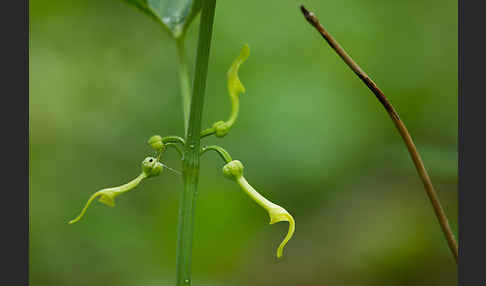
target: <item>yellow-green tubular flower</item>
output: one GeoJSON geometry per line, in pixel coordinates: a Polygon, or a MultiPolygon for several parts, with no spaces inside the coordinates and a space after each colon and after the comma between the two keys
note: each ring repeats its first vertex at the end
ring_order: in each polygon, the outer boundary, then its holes
{"type": "Polygon", "coordinates": [[[241,82],[238,76],[238,72],[240,65],[246,61],[248,57],[250,52],[249,47],[246,43],[242,49],[239,56],[235,59],[227,73],[228,81],[228,91],[231,99],[232,105],[232,110],[230,118],[226,123],[231,127],[234,123],[238,115],[239,109],[239,94],[245,92],[245,88],[241,82]]]}
{"type": "Polygon", "coordinates": [[[214,133],[218,137],[224,137],[229,131],[232,126],[235,122],[238,116],[239,110],[239,94],[245,92],[245,89],[238,76],[238,71],[241,64],[246,61],[249,55],[249,47],[246,43],[242,49],[239,56],[234,60],[232,64],[227,73],[228,81],[228,90],[230,97],[232,108],[231,112],[230,117],[227,121],[219,121],[214,123],[211,128],[207,129],[202,132],[202,136],[206,136],[214,133]]]}
{"type": "Polygon", "coordinates": [[[289,222],[289,229],[287,234],[284,239],[280,244],[277,250],[277,256],[279,259],[282,255],[284,246],[285,246],[292,236],[295,230],[295,222],[292,216],[283,208],[269,201],[255,190],[246,180],[243,175],[243,170],[244,168],[241,162],[237,160],[233,160],[225,165],[223,168],[223,172],[224,176],[228,178],[237,182],[240,186],[253,200],[267,211],[270,217],[270,225],[281,221],[285,221],[289,222]]]}
{"type": "Polygon", "coordinates": [[[163,165],[154,158],[148,156],[142,163],[142,173],[137,177],[131,181],[123,185],[117,187],[107,188],[101,190],[94,193],[89,199],[79,215],[74,219],[68,222],[70,224],[77,222],[83,217],[87,209],[94,199],[98,197],[100,202],[111,207],[115,207],[115,198],[119,195],[123,193],[127,192],[137,187],[143,179],[159,175],[163,170],[163,165]]]}

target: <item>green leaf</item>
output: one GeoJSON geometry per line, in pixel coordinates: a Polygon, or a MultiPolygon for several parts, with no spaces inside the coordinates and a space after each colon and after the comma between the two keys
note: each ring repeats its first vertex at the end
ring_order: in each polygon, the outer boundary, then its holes
{"type": "Polygon", "coordinates": [[[193,19],[201,9],[200,0],[123,0],[133,6],[134,6],[164,26],[171,34],[176,39],[182,36],[193,19]]]}

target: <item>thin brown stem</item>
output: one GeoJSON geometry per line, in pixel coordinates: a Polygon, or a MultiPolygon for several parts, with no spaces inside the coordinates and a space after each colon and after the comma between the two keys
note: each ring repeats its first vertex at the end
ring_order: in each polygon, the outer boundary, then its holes
{"type": "Polygon", "coordinates": [[[313,13],[308,11],[304,6],[300,6],[301,10],[306,19],[322,36],[352,70],[366,85],[375,95],[388,113],[404,141],[419,175],[425,187],[426,194],[429,198],[446,239],[457,264],[458,256],[458,246],[453,233],[450,228],[448,220],[439,200],[438,196],[434,188],[416,147],[405,125],[401,120],[397,112],[379,88],[348,54],[344,50],[334,38],[327,32],[313,13]]]}

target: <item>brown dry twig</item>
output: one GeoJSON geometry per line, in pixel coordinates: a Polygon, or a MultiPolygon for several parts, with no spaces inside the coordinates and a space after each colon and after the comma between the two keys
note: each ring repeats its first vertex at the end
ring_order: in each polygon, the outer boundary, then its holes
{"type": "Polygon", "coordinates": [[[454,236],[449,225],[448,220],[439,200],[438,196],[434,188],[415,145],[407,129],[394,108],[379,88],[370,78],[344,50],[332,36],[327,32],[313,13],[309,11],[301,4],[301,10],[306,19],[321,35],[351,69],[366,85],[375,95],[388,113],[404,141],[419,175],[424,185],[426,193],[429,198],[448,244],[457,264],[458,256],[458,246],[454,236]]]}

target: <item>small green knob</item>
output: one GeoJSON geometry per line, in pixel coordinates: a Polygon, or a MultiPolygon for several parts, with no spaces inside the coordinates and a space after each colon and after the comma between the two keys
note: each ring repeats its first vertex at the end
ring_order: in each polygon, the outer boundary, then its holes
{"type": "Polygon", "coordinates": [[[155,150],[158,152],[162,152],[165,151],[166,147],[164,144],[160,135],[155,135],[151,137],[150,137],[147,143],[155,150]]]}
{"type": "Polygon", "coordinates": [[[218,121],[214,123],[212,127],[214,128],[215,132],[215,136],[219,137],[223,137],[228,134],[229,131],[231,127],[231,125],[226,122],[222,121],[218,121]]]}
{"type": "Polygon", "coordinates": [[[223,173],[226,178],[233,180],[237,180],[243,176],[243,171],[244,167],[242,163],[238,160],[234,160],[230,162],[223,166],[223,173]]]}

